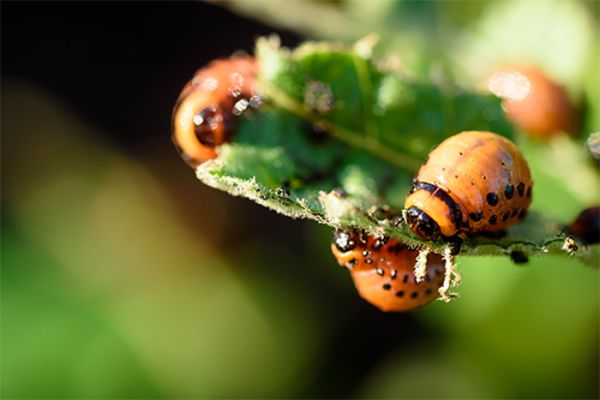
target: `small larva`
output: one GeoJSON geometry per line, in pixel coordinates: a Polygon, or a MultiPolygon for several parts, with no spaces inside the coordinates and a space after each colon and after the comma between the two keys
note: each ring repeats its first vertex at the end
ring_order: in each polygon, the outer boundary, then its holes
{"type": "Polygon", "coordinates": [[[524,218],[532,198],[532,180],[528,165],[518,148],[509,140],[494,133],[482,131],[466,131],[448,138],[431,152],[426,163],[421,166],[412,189],[405,202],[406,220],[414,233],[425,239],[449,238],[461,233],[470,233],[500,231],[524,218]]]}
{"type": "Polygon", "coordinates": [[[361,297],[383,311],[394,312],[404,312],[414,310],[430,303],[439,296],[438,289],[442,286],[444,278],[444,269],[441,256],[434,254],[429,254],[427,261],[427,268],[425,277],[421,282],[416,283],[414,268],[418,251],[409,249],[401,243],[381,238],[374,238],[357,231],[338,231],[334,233],[331,249],[339,264],[347,268],[350,272],[355,285],[361,297]]]}
{"type": "Polygon", "coordinates": [[[600,242],[600,206],[594,206],[583,210],[573,222],[569,226],[567,230],[568,233],[577,237],[586,245],[598,243],[600,242]]]}
{"type": "Polygon", "coordinates": [[[539,68],[532,66],[515,66],[497,69],[487,80],[487,89],[494,94],[503,99],[502,104],[508,119],[528,135],[539,139],[550,137],[560,132],[575,133],[577,122],[577,113],[564,88],[555,82],[539,68]]]}
{"type": "Polygon", "coordinates": [[[205,161],[217,157],[216,147],[229,140],[235,125],[235,120],[249,107],[257,107],[263,101],[256,93],[257,62],[253,57],[245,56],[213,61],[207,66],[197,71],[192,80],[184,87],[174,108],[172,122],[172,139],[181,156],[193,169],[205,161]]]}

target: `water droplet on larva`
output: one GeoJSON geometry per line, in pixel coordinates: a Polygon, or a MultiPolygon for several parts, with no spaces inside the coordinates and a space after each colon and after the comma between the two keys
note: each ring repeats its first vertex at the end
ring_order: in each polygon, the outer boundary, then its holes
{"type": "Polygon", "coordinates": [[[257,95],[253,95],[250,99],[249,102],[251,107],[253,108],[257,108],[261,106],[263,102],[263,98],[257,95]]]}
{"type": "Polygon", "coordinates": [[[239,116],[247,109],[249,105],[249,101],[245,99],[240,99],[242,100],[237,101],[234,106],[232,112],[235,116],[239,116]]]}
{"type": "Polygon", "coordinates": [[[204,119],[202,115],[198,114],[193,117],[193,123],[196,125],[201,125],[204,121],[204,119]]]}

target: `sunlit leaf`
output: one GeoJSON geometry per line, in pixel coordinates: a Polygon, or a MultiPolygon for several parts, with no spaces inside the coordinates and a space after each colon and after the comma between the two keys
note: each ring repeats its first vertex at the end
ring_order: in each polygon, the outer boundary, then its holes
{"type": "MultiPolygon", "coordinates": [[[[412,234],[400,218],[405,197],[412,184],[412,178],[430,150],[447,137],[464,130],[489,130],[512,138],[513,129],[506,121],[497,98],[447,85],[440,86],[408,79],[394,72],[378,69],[373,61],[343,47],[320,43],[308,43],[293,51],[279,47],[276,39],[259,39],[256,52],[261,66],[260,77],[266,106],[241,121],[234,142],[221,146],[218,158],[202,164],[196,171],[198,178],[208,185],[251,200],[293,218],[309,218],[336,228],[360,228],[374,235],[387,235],[413,245],[426,245],[439,252],[445,247],[444,243],[425,242],[412,234]]],[[[534,211],[525,221],[509,230],[509,235],[501,239],[465,238],[461,251],[466,254],[509,254],[515,250],[529,254],[553,252],[586,255],[589,250],[582,246],[566,246],[562,225],[534,211]]]]}

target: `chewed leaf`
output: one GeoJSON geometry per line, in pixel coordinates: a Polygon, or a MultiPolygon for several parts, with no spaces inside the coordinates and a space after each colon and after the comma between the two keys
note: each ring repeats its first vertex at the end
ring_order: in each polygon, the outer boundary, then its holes
{"type": "Polygon", "coordinates": [[[276,39],[260,39],[257,44],[257,56],[261,66],[260,71],[261,83],[266,96],[276,105],[293,113],[308,121],[320,124],[332,136],[352,147],[374,154],[378,158],[406,170],[415,171],[432,148],[446,137],[464,130],[489,130],[508,137],[512,137],[513,129],[504,118],[499,101],[496,97],[468,92],[454,87],[440,87],[422,82],[411,81],[393,72],[380,71],[373,62],[352,51],[320,43],[307,43],[293,52],[280,48],[276,39]]]}
{"type": "MultiPolygon", "coordinates": [[[[511,137],[514,131],[504,118],[498,98],[451,87],[439,87],[428,83],[412,81],[394,73],[378,69],[373,62],[349,50],[325,44],[307,44],[294,51],[280,48],[274,39],[263,39],[258,41],[257,54],[260,67],[260,88],[265,101],[262,107],[242,117],[238,122],[234,141],[218,147],[218,158],[202,163],[196,170],[198,178],[208,185],[249,199],[289,217],[311,219],[338,229],[361,229],[372,235],[385,235],[413,246],[425,247],[438,254],[447,253],[448,243],[425,241],[414,235],[403,221],[402,210],[416,171],[432,148],[447,137],[463,130],[487,130],[511,137]]],[[[546,220],[533,211],[523,223],[513,226],[503,238],[468,237],[462,242],[461,255],[509,255],[516,251],[526,256],[554,252],[592,259],[593,248],[576,244],[565,249],[566,236],[561,225],[546,220]]]]}

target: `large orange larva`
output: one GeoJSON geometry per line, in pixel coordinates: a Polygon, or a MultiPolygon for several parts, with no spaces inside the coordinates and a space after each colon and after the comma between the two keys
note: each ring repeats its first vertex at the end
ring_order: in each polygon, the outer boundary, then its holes
{"type": "Polygon", "coordinates": [[[466,131],[448,138],[431,152],[426,163],[420,168],[414,185],[405,202],[406,219],[414,233],[425,239],[431,240],[441,237],[451,237],[461,233],[473,233],[487,231],[499,231],[523,219],[531,202],[532,180],[528,165],[518,148],[509,140],[494,133],[481,131],[466,131]]]}
{"type": "Polygon", "coordinates": [[[427,305],[439,296],[438,289],[442,286],[444,279],[444,269],[441,257],[436,254],[429,254],[427,260],[427,269],[423,280],[417,284],[414,271],[418,251],[409,249],[403,244],[381,238],[374,238],[356,231],[337,231],[334,235],[331,247],[333,253],[340,265],[348,268],[360,296],[383,311],[392,311],[399,312],[410,311],[427,305]]]}
{"type": "Polygon", "coordinates": [[[248,107],[256,107],[261,103],[261,99],[256,93],[257,62],[253,57],[242,56],[214,61],[206,67],[197,71],[194,77],[184,88],[180,95],[173,112],[173,129],[172,138],[182,157],[193,169],[204,161],[217,157],[216,147],[229,139],[232,132],[235,120],[248,107]]]}
{"type": "Polygon", "coordinates": [[[574,133],[576,126],[577,113],[564,88],[557,84],[539,68],[531,66],[513,66],[496,70],[487,80],[487,89],[503,99],[503,107],[507,116],[512,122],[529,135],[538,138],[545,138],[561,132],[574,133]]]}

